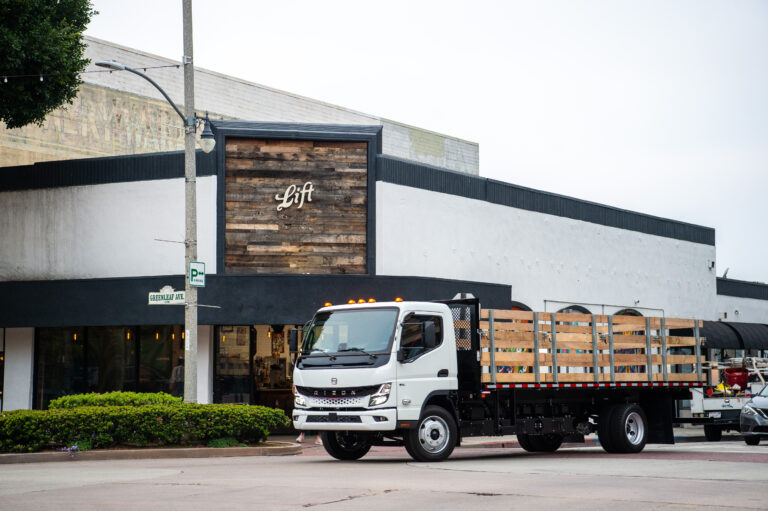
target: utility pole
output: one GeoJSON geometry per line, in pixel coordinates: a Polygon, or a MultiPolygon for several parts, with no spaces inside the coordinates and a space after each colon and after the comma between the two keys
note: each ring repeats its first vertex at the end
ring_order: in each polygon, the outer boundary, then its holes
{"type": "Polygon", "coordinates": [[[198,310],[197,303],[197,288],[190,284],[190,262],[197,261],[197,232],[195,135],[194,86],[193,41],[192,13],[191,0],[183,0],[183,42],[184,52],[183,59],[184,81],[185,145],[185,266],[184,270],[185,280],[185,339],[184,386],[184,402],[197,403],[198,310]]]}

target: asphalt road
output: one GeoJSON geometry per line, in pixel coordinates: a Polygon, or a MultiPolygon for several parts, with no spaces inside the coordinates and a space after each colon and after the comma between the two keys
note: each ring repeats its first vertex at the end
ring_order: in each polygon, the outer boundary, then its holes
{"type": "Polygon", "coordinates": [[[170,510],[225,509],[229,510],[328,509],[340,510],[445,509],[543,509],[591,510],[768,509],[768,444],[752,447],[740,442],[699,443],[649,447],[639,455],[609,455],[597,447],[564,448],[554,454],[531,454],[515,448],[490,448],[468,447],[457,449],[450,459],[441,463],[417,463],[410,460],[402,448],[375,448],[359,462],[342,462],[331,459],[321,447],[305,444],[305,452],[300,456],[100,461],[86,461],[0,465],[0,509],[16,510],[37,509],[153,509],[170,510]]]}

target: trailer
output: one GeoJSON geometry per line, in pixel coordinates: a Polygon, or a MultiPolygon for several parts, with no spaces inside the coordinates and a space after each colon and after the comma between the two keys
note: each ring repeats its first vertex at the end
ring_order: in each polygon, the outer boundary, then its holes
{"type": "Polygon", "coordinates": [[[584,442],[585,435],[596,432],[605,452],[637,453],[648,443],[673,443],[674,401],[689,398],[691,389],[702,386],[700,320],[482,309],[477,299],[461,299],[441,302],[396,302],[355,304],[323,307],[303,330],[289,333],[290,347],[295,360],[294,379],[295,388],[294,427],[300,430],[320,430],[326,450],[337,459],[359,459],[374,445],[401,445],[418,461],[443,461],[465,437],[516,434],[521,447],[530,452],[554,452],[565,442],[584,442]],[[687,337],[670,335],[670,329],[691,328],[695,335],[687,337]]]}

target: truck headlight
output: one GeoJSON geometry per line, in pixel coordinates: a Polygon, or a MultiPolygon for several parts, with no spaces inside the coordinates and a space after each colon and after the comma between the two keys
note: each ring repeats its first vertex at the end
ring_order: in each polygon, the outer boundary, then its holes
{"type": "Polygon", "coordinates": [[[381,385],[377,392],[370,397],[369,403],[369,407],[381,405],[387,401],[391,390],[391,383],[386,383],[381,385]]]}
{"type": "Polygon", "coordinates": [[[305,397],[301,394],[295,393],[294,404],[296,406],[305,407],[307,406],[305,397]]]}

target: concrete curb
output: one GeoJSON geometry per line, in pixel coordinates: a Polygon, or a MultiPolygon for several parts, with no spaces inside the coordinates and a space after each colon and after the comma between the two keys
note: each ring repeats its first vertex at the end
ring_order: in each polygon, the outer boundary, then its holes
{"type": "Polygon", "coordinates": [[[277,456],[296,455],[302,453],[302,447],[298,444],[282,442],[268,442],[263,446],[214,448],[210,447],[178,448],[114,449],[103,449],[78,452],[71,456],[66,452],[55,451],[47,452],[23,453],[0,454],[0,464],[32,463],[78,461],[152,459],[188,458],[230,457],[245,456],[277,456]]]}

